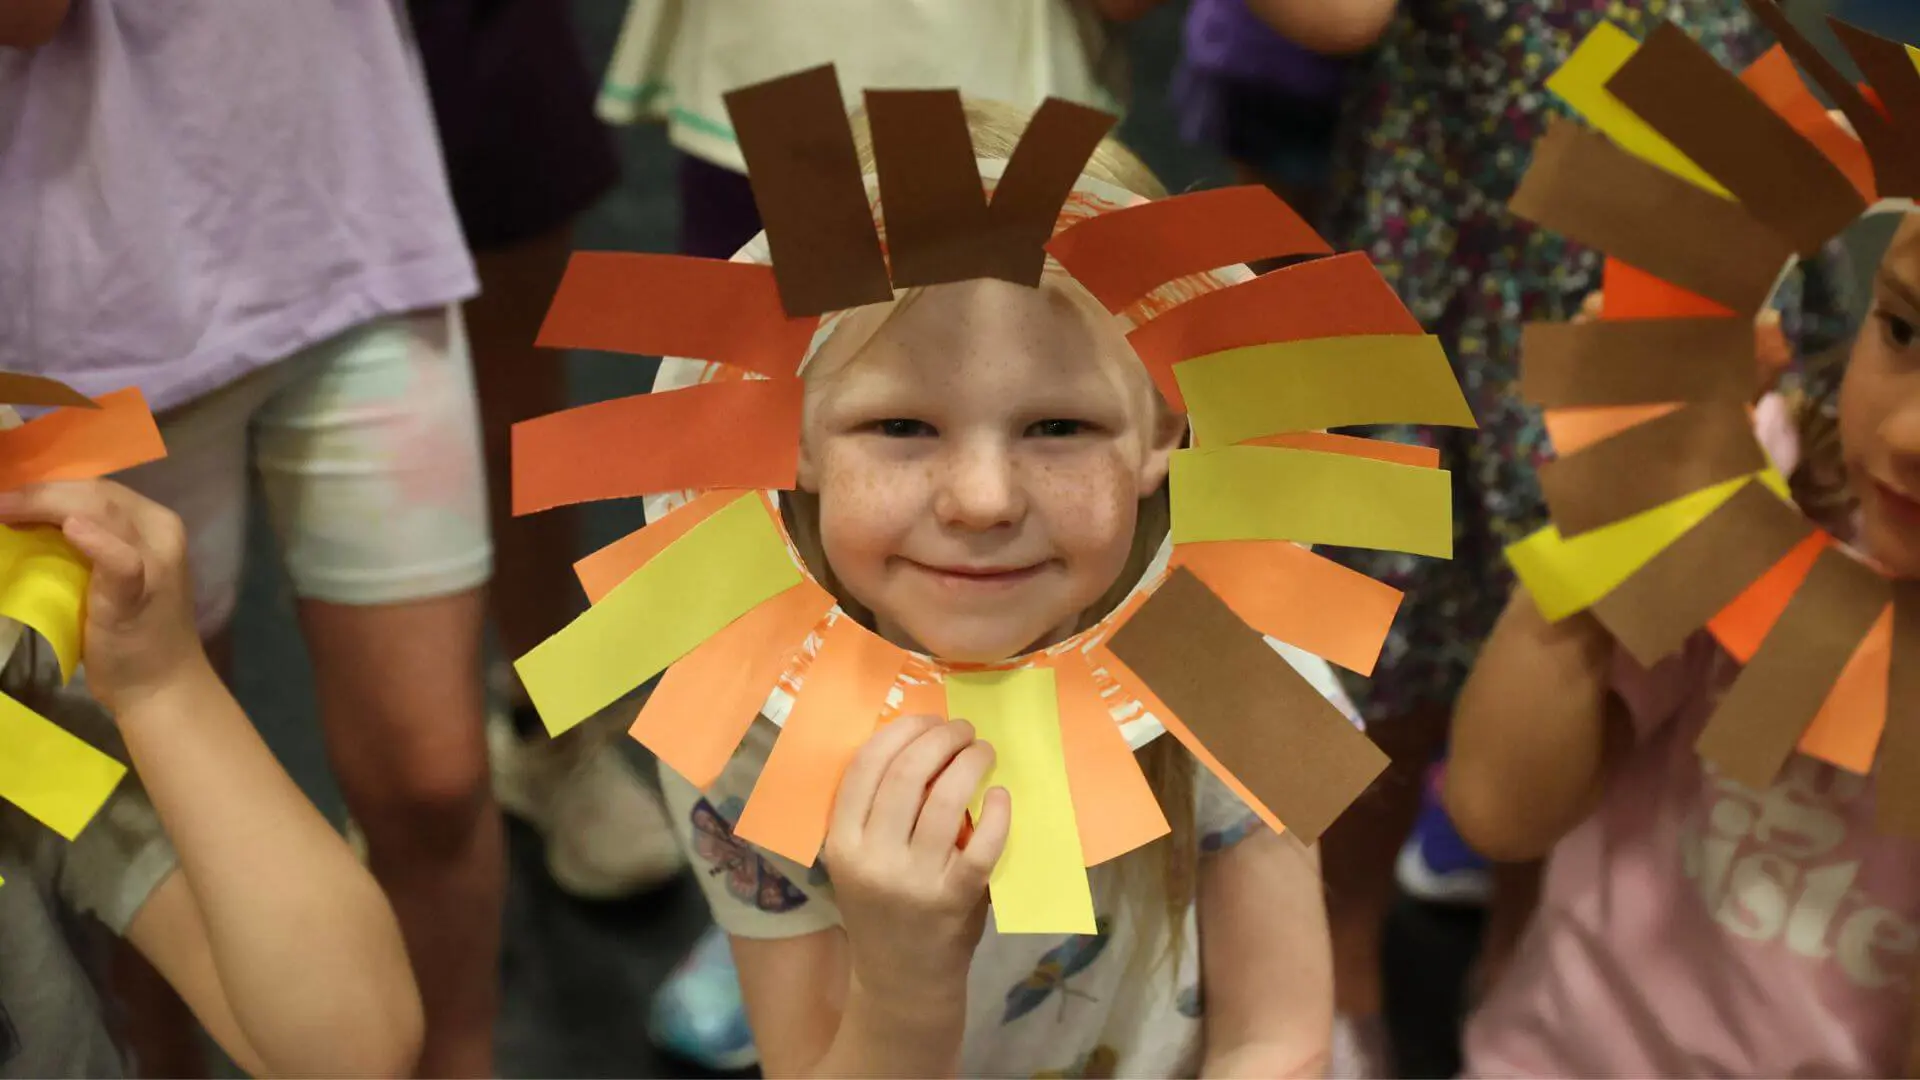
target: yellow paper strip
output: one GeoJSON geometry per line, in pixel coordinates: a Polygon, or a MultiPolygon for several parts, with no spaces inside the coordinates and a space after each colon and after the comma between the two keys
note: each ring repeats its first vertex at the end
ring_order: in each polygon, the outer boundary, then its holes
{"type": "Polygon", "coordinates": [[[1608,82],[1637,52],[1640,44],[1616,24],[1601,21],[1545,86],[1623,149],[1648,162],[1717,195],[1731,199],[1731,193],[1605,88],[1608,82]]]}
{"type": "Polygon", "coordinates": [[[121,763],[56,725],[9,696],[0,693],[0,798],[12,803],[68,840],[74,840],[110,797],[127,770],[121,763]]]}
{"type": "Polygon", "coordinates": [[[1263,344],[1217,352],[1176,364],[1173,370],[1190,415],[1196,446],[1223,446],[1266,435],[1377,423],[1408,423],[1474,428],[1475,421],[1438,338],[1424,335],[1366,335],[1263,344]]]}
{"type": "Polygon", "coordinates": [[[1551,525],[1506,549],[1507,559],[1543,614],[1552,623],[1586,609],[1613,590],[1757,478],[1786,498],[1786,482],[1777,471],[1771,470],[1710,487],[1568,541],[1551,525]]]}
{"type": "Polygon", "coordinates": [[[973,803],[977,819],[987,787],[1004,787],[1011,797],[1013,821],[1007,846],[990,879],[990,893],[997,929],[1002,933],[1095,934],[1094,910],[1083,859],[1063,751],[1054,672],[1046,667],[1012,671],[949,675],[946,681],[949,716],[970,721],[978,734],[995,748],[996,764],[973,803]]]}
{"type": "Polygon", "coordinates": [[[1252,446],[1176,451],[1171,470],[1172,533],[1175,544],[1235,540],[1286,540],[1451,557],[1453,537],[1451,475],[1445,471],[1338,454],[1252,446]]]}
{"type": "Polygon", "coordinates": [[[13,528],[0,525],[0,616],[14,619],[38,632],[50,645],[58,661],[63,678],[70,679],[79,660],[84,600],[90,579],[90,564],[64,538],[58,529],[47,527],[13,528]]]}
{"type": "Polygon", "coordinates": [[[687,532],[604,596],[583,615],[515,662],[521,681],[552,735],[561,734],[654,676],[762,602],[800,583],[803,579],[776,530],[768,509],[760,495],[748,493],[687,532]]]}

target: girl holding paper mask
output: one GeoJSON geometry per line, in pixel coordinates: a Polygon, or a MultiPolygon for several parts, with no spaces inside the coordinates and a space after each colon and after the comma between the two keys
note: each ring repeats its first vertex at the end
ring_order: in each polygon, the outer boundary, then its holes
{"type": "MultiPolygon", "coordinates": [[[[1657,667],[1643,668],[1588,614],[1550,626],[1524,588],[1507,607],[1461,698],[1445,798],[1465,836],[1503,860],[1550,856],[1538,915],[1501,981],[1468,1031],[1469,1072],[1478,1075],[1909,1076],[1915,943],[1920,941],[1920,879],[1909,838],[1891,835],[1875,807],[1880,780],[1795,756],[1764,791],[1741,785],[1704,765],[1694,747],[1740,669],[1704,631],[1657,667]]],[[[1910,591],[1920,569],[1920,219],[1908,218],[1879,270],[1871,316],[1853,348],[1834,415],[1803,407],[1798,437],[1768,449],[1791,472],[1801,509],[1910,591]]]]}
{"type": "MultiPolygon", "coordinates": [[[[1173,835],[1090,871],[1099,932],[1088,936],[1015,936],[987,930],[987,882],[1007,840],[1011,808],[1005,791],[989,791],[969,837],[966,807],[994,763],[994,752],[966,723],[911,716],[881,726],[840,782],[821,860],[813,870],[745,843],[732,829],[770,754],[776,728],[759,718],[717,783],[703,793],[663,768],[662,785],[720,923],[730,934],[761,1060],[768,1075],[1318,1075],[1328,1050],[1331,1016],[1328,949],[1315,853],[1272,832],[1169,737],[1151,742],[1140,757],[1173,835]]],[[[1047,274],[1038,290],[985,279],[933,287],[846,314],[808,366],[798,493],[789,501],[789,529],[818,581],[886,641],[953,661],[995,661],[1061,640],[1109,613],[1138,581],[1167,531],[1165,476],[1185,423],[1169,413],[1109,314],[1065,275],[1047,274]]],[[[1025,122],[1015,110],[975,103],[968,112],[976,154],[1005,160],[1025,122]]],[[[1085,168],[1088,177],[1151,197],[1165,194],[1134,156],[1109,141],[1085,168]]],[[[1324,666],[1316,683],[1339,694],[1324,666]]]]}

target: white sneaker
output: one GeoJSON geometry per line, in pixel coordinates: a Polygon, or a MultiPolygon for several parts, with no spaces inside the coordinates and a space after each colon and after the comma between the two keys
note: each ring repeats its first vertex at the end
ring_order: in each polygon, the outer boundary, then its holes
{"type": "Polygon", "coordinates": [[[495,792],[503,808],[536,828],[545,837],[549,872],[565,892],[584,899],[615,899],[654,888],[676,877],[687,864],[657,794],[643,782],[611,740],[605,725],[586,725],[554,741],[537,734],[532,740],[520,739],[507,715],[495,713],[488,718],[488,736],[495,792]]]}

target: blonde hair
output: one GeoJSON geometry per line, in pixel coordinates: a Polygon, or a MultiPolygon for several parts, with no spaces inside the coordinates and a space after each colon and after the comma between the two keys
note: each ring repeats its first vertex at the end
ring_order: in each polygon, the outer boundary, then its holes
{"type": "MultiPolygon", "coordinates": [[[[1146,858],[1125,860],[1121,891],[1146,939],[1164,932],[1176,975],[1184,920],[1195,898],[1198,852],[1195,815],[1193,759],[1174,738],[1162,736],[1135,755],[1170,825],[1170,834],[1143,850],[1146,858]]],[[[1170,516],[1165,484],[1140,502],[1132,545],[1123,569],[1110,589],[1084,614],[1078,630],[1088,629],[1121,605],[1146,572],[1168,535],[1170,516]]],[[[783,501],[783,513],[793,542],[817,580],[838,599],[845,611],[870,626],[873,615],[859,606],[835,578],[822,546],[817,495],[794,490],[783,501]]],[[[964,110],[977,158],[1005,160],[1011,157],[1029,116],[1012,106],[988,100],[966,100],[964,110]]],[[[1166,189],[1138,157],[1110,137],[1095,148],[1084,174],[1147,198],[1165,198],[1166,189]]],[[[870,130],[863,112],[851,117],[863,172],[875,171],[870,130]]],[[[1164,419],[1166,407],[1156,389],[1149,392],[1164,419]]],[[[911,291],[893,306],[895,311],[911,302],[919,291],[911,291]]]]}

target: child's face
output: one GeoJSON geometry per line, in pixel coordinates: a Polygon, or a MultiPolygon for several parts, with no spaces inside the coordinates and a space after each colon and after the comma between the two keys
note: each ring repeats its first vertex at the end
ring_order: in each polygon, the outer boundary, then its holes
{"type": "Polygon", "coordinates": [[[1155,392],[1112,318],[1078,287],[1050,276],[1038,290],[987,280],[931,287],[884,320],[880,311],[856,312],[822,352],[810,370],[800,486],[819,495],[821,540],[831,569],[851,596],[874,613],[880,634],[898,644],[961,663],[997,661],[1061,639],[1118,579],[1132,548],[1139,500],[1160,485],[1181,429],[1157,410],[1155,392]]]}
{"type": "Polygon", "coordinates": [[[1860,540],[1866,551],[1896,577],[1920,578],[1920,218],[1910,217],[1899,231],[1882,264],[1875,286],[1873,311],[1856,344],[1841,391],[1840,429],[1850,484],[1861,505],[1862,533],[1860,540]]]}

